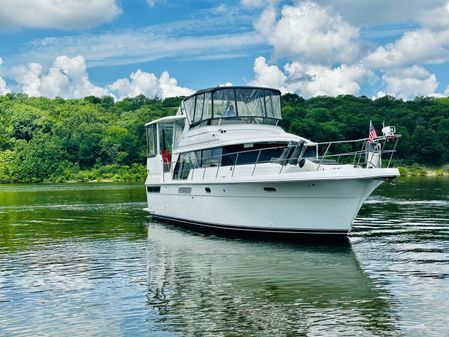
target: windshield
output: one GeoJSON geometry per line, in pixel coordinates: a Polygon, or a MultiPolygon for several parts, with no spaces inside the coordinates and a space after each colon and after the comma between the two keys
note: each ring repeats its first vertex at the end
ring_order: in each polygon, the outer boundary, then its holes
{"type": "Polygon", "coordinates": [[[183,101],[183,108],[191,126],[227,123],[243,123],[276,124],[281,118],[280,91],[269,89],[245,87],[224,87],[222,88],[216,88],[196,94],[183,101]]]}

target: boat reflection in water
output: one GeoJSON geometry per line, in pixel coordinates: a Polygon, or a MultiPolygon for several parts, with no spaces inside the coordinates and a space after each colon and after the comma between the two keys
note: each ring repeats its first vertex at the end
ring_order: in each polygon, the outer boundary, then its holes
{"type": "Polygon", "coordinates": [[[390,312],[389,296],[383,289],[376,285],[363,273],[350,245],[338,246],[300,246],[282,243],[240,241],[194,234],[156,223],[150,223],[148,237],[148,301],[159,329],[185,335],[225,334],[230,335],[281,335],[314,334],[337,335],[346,333],[354,335],[377,335],[395,331],[394,320],[390,312]]]}

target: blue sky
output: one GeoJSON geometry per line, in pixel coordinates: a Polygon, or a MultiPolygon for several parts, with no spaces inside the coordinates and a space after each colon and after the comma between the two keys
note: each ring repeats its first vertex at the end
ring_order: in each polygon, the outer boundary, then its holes
{"type": "Polygon", "coordinates": [[[188,94],[198,89],[224,84],[269,86],[306,96],[350,94],[377,97],[388,94],[407,99],[417,96],[449,96],[449,3],[445,0],[399,0],[395,1],[325,0],[306,1],[248,0],[225,1],[115,0],[0,0],[0,95],[9,92],[24,92],[32,96],[82,97],[88,95],[113,95],[118,99],[142,93],[151,97],[163,97],[188,94]]]}

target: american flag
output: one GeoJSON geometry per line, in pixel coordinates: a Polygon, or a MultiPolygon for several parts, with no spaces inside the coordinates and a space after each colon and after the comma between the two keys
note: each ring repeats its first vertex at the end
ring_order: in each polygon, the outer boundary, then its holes
{"type": "Polygon", "coordinates": [[[377,137],[377,133],[371,121],[370,122],[369,130],[368,143],[369,143],[373,142],[376,137],[377,137]]]}

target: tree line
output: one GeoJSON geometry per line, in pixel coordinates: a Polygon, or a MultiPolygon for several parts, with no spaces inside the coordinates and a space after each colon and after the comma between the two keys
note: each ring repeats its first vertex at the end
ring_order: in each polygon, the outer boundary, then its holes
{"type": "MultiPolygon", "coordinates": [[[[5,183],[105,179],[118,180],[144,180],[146,173],[145,169],[146,145],[144,124],[154,119],[175,114],[182,98],[151,99],[142,95],[115,102],[112,97],[86,97],[81,99],[43,98],[29,97],[23,94],[9,94],[0,97],[0,182],[5,183]]],[[[380,134],[381,122],[396,126],[402,137],[398,145],[397,161],[402,165],[411,165],[415,163],[427,166],[442,166],[449,163],[449,98],[419,97],[410,102],[388,96],[373,100],[366,97],[357,97],[346,95],[335,97],[318,97],[305,99],[295,94],[282,95],[283,117],[281,125],[285,130],[316,141],[367,138],[370,119],[380,134]]]]}

